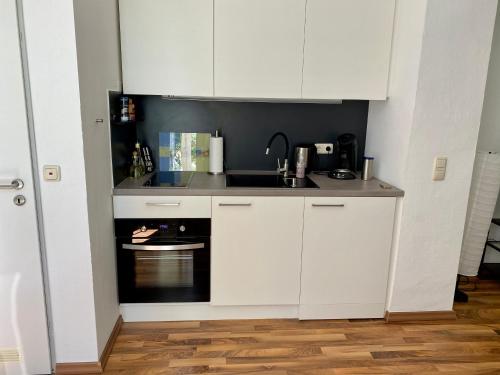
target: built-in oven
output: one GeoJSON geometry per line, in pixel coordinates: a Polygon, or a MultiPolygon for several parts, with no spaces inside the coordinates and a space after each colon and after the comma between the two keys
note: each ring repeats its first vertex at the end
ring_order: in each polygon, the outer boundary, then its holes
{"type": "Polygon", "coordinates": [[[115,219],[115,226],[119,299],[120,303],[179,302],[208,302],[210,298],[210,238],[211,224],[210,219],[115,219]]]}

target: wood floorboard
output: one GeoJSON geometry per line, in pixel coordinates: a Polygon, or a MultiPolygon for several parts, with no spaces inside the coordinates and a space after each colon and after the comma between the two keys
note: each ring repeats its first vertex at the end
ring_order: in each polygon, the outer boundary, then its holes
{"type": "Polygon", "coordinates": [[[469,296],[469,303],[456,303],[454,307],[458,320],[452,321],[410,322],[387,324],[382,320],[351,320],[301,321],[292,319],[124,323],[110,355],[104,374],[109,375],[207,374],[216,375],[247,374],[272,375],[339,375],[362,374],[500,374],[500,281],[471,279],[469,283],[460,286],[469,296]]]}

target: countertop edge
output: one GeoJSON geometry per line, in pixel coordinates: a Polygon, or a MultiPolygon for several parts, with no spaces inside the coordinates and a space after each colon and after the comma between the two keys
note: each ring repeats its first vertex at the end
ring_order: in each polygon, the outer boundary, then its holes
{"type": "Polygon", "coordinates": [[[276,190],[264,189],[226,189],[216,190],[204,189],[182,188],[154,188],[124,189],[116,188],[112,190],[114,196],[263,196],[286,197],[340,197],[404,197],[404,192],[398,189],[393,191],[383,191],[377,192],[369,191],[365,192],[359,191],[349,191],[318,189],[305,191],[301,190],[285,189],[276,190]]]}
{"type": "MultiPolygon", "coordinates": [[[[195,173],[187,187],[143,187],[144,182],[150,179],[151,174],[135,180],[129,178],[123,181],[113,189],[113,196],[260,196],[283,197],[404,197],[404,191],[376,178],[368,181],[363,181],[358,178],[354,180],[333,180],[323,175],[309,174],[308,177],[317,184],[319,188],[270,188],[226,187],[226,175],[211,176],[205,173],[195,173]]],[[[257,171],[250,171],[251,175],[257,171]]]]}

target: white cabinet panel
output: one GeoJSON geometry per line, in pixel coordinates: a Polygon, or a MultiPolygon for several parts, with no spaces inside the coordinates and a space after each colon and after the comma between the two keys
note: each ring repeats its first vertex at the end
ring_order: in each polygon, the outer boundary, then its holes
{"type": "Polygon", "coordinates": [[[124,93],[131,94],[173,95],[184,96],[213,96],[213,0],[120,0],[120,22],[122,53],[122,64],[124,93]]]}
{"type": "Polygon", "coordinates": [[[386,99],[394,16],[395,0],[307,0],[306,16],[303,81],[302,95],[304,99],[386,99]]]}
{"type": "Polygon", "coordinates": [[[207,196],[113,196],[114,218],[211,218],[211,197],[207,196]]]}
{"type": "Polygon", "coordinates": [[[277,305],[298,304],[300,283],[300,262],[302,237],[304,197],[212,197],[212,266],[211,301],[213,305],[277,305]]]}
{"type": "Polygon", "coordinates": [[[305,0],[215,0],[214,20],[214,36],[215,96],[222,97],[276,98],[300,98],[301,91],[305,11],[305,0]]]}
{"type": "Polygon", "coordinates": [[[348,198],[305,198],[301,286],[299,315],[301,319],[321,319],[368,318],[383,317],[385,304],[396,198],[361,197],[348,198]]]}

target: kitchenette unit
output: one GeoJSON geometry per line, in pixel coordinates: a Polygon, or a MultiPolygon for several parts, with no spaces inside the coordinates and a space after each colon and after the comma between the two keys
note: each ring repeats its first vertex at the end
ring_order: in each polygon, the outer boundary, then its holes
{"type": "Polygon", "coordinates": [[[382,318],[385,314],[395,210],[402,191],[372,176],[374,158],[364,155],[369,100],[386,100],[395,6],[395,1],[331,0],[119,0],[123,91],[110,95],[114,191],[114,209],[120,310],[125,321],[267,318],[327,319],[382,318]]]}
{"type": "Polygon", "coordinates": [[[168,320],[258,318],[342,319],[349,318],[382,318],[384,313],[396,199],[404,192],[377,180],[363,181],[359,179],[344,181],[316,175],[310,177],[319,188],[247,188],[226,186],[226,176],[214,176],[194,171],[189,185],[180,188],[157,187],[144,185],[150,175],[140,180],[127,179],[115,188],[114,205],[117,230],[117,252],[119,268],[120,292],[121,310],[125,320],[168,320]]]}

